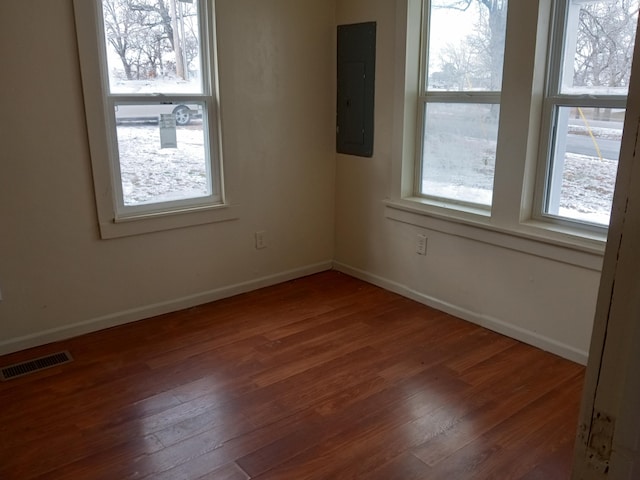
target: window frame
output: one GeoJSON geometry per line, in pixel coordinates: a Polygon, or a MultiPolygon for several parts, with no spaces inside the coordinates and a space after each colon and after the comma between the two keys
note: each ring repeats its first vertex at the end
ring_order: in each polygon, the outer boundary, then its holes
{"type": "Polygon", "coordinates": [[[162,94],[156,95],[110,94],[102,16],[102,0],[74,0],[74,9],[86,118],[87,132],[100,234],[103,239],[147,233],[189,226],[236,219],[237,212],[230,202],[225,190],[218,77],[215,18],[215,2],[197,0],[199,11],[199,32],[201,36],[202,76],[202,94],[162,94]],[[205,147],[209,152],[209,166],[212,184],[211,196],[175,201],[153,203],[124,208],[118,151],[114,105],[118,103],[161,103],[173,101],[196,103],[203,103],[203,131],[205,147]]]}
{"type": "Polygon", "coordinates": [[[549,131],[544,111],[549,83],[549,63],[553,58],[551,44],[558,0],[533,0],[529,2],[513,2],[508,8],[500,118],[492,205],[490,211],[449,201],[426,198],[418,194],[416,184],[421,158],[421,95],[423,91],[423,73],[418,61],[424,59],[425,11],[428,0],[402,0],[397,7],[395,59],[396,63],[394,95],[395,96],[392,169],[392,184],[390,198],[385,201],[388,218],[394,219],[401,211],[424,217],[427,222],[447,221],[452,224],[465,225],[481,234],[480,230],[500,232],[514,238],[529,238],[535,241],[602,255],[609,229],[576,220],[550,219],[539,214],[540,194],[536,192],[544,182],[540,177],[542,156],[545,152],[544,131],[549,131]]]}
{"type": "MultiPolygon", "coordinates": [[[[493,200],[489,205],[430,194],[422,189],[424,162],[424,136],[426,117],[426,109],[429,103],[469,104],[474,105],[484,104],[501,106],[502,90],[486,90],[436,91],[428,89],[429,63],[429,30],[432,8],[431,9],[432,0],[421,0],[421,11],[419,61],[419,76],[416,142],[416,156],[414,169],[413,190],[413,195],[417,198],[454,209],[470,211],[490,215],[493,200]]],[[[493,188],[490,196],[493,196],[493,188]]]]}
{"type": "Polygon", "coordinates": [[[563,107],[606,108],[624,109],[626,113],[627,95],[577,94],[562,93],[562,86],[566,44],[565,40],[568,29],[569,5],[572,0],[554,0],[552,6],[544,97],[543,102],[543,111],[540,129],[540,142],[537,162],[536,185],[534,193],[532,219],[550,224],[585,232],[591,232],[606,235],[608,226],[587,221],[553,214],[547,212],[554,166],[554,149],[558,133],[558,123],[559,109],[563,107]]]}
{"type": "Polygon", "coordinates": [[[501,103],[500,133],[498,138],[492,207],[490,211],[421,197],[416,194],[415,178],[421,140],[419,118],[421,74],[417,59],[422,58],[424,4],[428,0],[400,0],[396,7],[396,24],[393,127],[390,196],[384,201],[387,220],[417,225],[544,257],[598,270],[607,237],[606,231],[581,228],[577,225],[553,223],[535,217],[534,200],[538,168],[543,103],[547,77],[547,66],[554,0],[535,0],[511,3],[508,11],[501,103]]]}

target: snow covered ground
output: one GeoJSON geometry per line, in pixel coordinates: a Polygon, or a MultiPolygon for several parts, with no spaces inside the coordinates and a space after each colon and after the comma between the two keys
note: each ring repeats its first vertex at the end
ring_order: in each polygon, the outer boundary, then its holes
{"type": "MultiPolygon", "coordinates": [[[[123,189],[126,206],[184,198],[193,198],[209,195],[208,169],[205,161],[204,136],[201,122],[184,127],[178,127],[176,131],[178,148],[161,149],[158,124],[122,124],[117,127],[123,189]]],[[[617,161],[576,154],[566,154],[561,199],[560,214],[566,217],[593,222],[604,225],[608,224],[617,170],[617,161]]],[[[458,185],[436,179],[424,184],[434,194],[449,198],[461,198],[490,205],[493,180],[493,167],[482,164],[474,173],[474,182],[469,184],[469,177],[458,185]]],[[[619,130],[595,132],[599,137],[619,135],[619,130]]]]}
{"type": "MultiPolygon", "coordinates": [[[[439,150],[436,142],[429,148],[430,160],[427,164],[422,186],[424,192],[428,192],[437,197],[454,199],[491,206],[494,172],[493,159],[495,155],[495,143],[467,138],[454,144],[449,143],[439,150]]],[[[608,226],[618,165],[617,159],[609,159],[598,156],[567,153],[565,157],[560,194],[560,204],[558,214],[563,217],[608,226]]],[[[569,125],[569,134],[592,137],[596,144],[601,138],[620,142],[622,123],[619,128],[587,127],[580,125],[569,125]]]]}
{"type": "Polygon", "coordinates": [[[592,222],[608,226],[613,198],[618,162],[615,160],[601,159],[582,155],[566,154],[565,167],[561,192],[560,215],[574,219],[592,222]]]}
{"type": "Polygon", "coordinates": [[[207,164],[205,160],[204,137],[201,123],[175,129],[178,148],[161,148],[159,126],[152,124],[122,124],[117,127],[118,142],[122,183],[125,205],[134,205],[186,198],[193,198],[210,195],[207,164]]]}
{"type": "MultiPolygon", "coordinates": [[[[566,154],[559,213],[563,217],[605,225],[608,225],[613,197],[618,162],[613,160],[595,158],[590,156],[571,154],[566,154]]],[[[423,191],[429,191],[435,196],[447,198],[455,198],[486,205],[490,205],[492,200],[492,187],[493,173],[489,168],[482,171],[476,171],[476,178],[473,184],[468,181],[469,176],[462,182],[458,184],[434,180],[423,180],[423,191]]]]}

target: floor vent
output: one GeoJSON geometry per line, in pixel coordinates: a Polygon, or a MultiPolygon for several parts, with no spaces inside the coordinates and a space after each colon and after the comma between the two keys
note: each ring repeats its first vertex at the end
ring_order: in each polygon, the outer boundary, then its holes
{"type": "Polygon", "coordinates": [[[3,381],[9,380],[52,367],[66,363],[71,362],[73,359],[68,351],[63,351],[46,356],[1,368],[0,379],[3,381]]]}

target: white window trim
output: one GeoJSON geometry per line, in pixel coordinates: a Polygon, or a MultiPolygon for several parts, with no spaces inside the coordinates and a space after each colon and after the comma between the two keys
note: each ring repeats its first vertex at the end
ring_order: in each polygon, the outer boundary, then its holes
{"type": "Polygon", "coordinates": [[[568,255],[574,259],[568,263],[599,271],[608,232],[600,230],[594,231],[580,227],[543,221],[534,217],[534,198],[546,74],[548,35],[552,10],[552,0],[512,1],[509,6],[505,53],[505,65],[517,65],[517,68],[505,68],[501,96],[501,115],[491,213],[483,209],[415,196],[416,157],[421,147],[418,117],[420,86],[420,70],[416,61],[420,54],[422,0],[401,0],[396,5],[396,60],[394,90],[394,127],[392,139],[392,168],[390,197],[385,201],[386,215],[389,219],[441,231],[453,231],[458,235],[501,246],[512,245],[516,250],[556,260],[568,255]],[[523,90],[531,95],[522,95],[523,90]]]}
{"type": "Polygon", "coordinates": [[[491,204],[487,205],[442,197],[422,191],[422,184],[424,164],[424,155],[422,138],[425,119],[425,115],[426,107],[430,104],[442,103],[455,104],[471,104],[476,105],[480,104],[501,105],[501,92],[472,92],[464,91],[459,93],[451,92],[424,92],[420,97],[418,111],[418,130],[416,136],[418,137],[420,145],[418,150],[420,158],[416,160],[414,185],[415,197],[427,199],[434,205],[439,204],[445,208],[452,208],[463,211],[476,212],[481,215],[485,214],[489,215],[491,210],[491,204]]]}
{"type": "Polygon", "coordinates": [[[490,215],[491,205],[480,204],[438,196],[422,190],[422,183],[424,164],[424,143],[422,139],[425,120],[425,113],[427,105],[431,103],[474,104],[491,104],[501,106],[501,90],[489,91],[475,91],[471,90],[453,91],[434,91],[428,89],[428,78],[429,74],[428,61],[429,39],[422,34],[429,29],[431,12],[425,10],[425,2],[422,1],[416,17],[420,18],[419,56],[418,69],[419,87],[418,85],[419,105],[417,109],[417,127],[416,131],[417,145],[413,185],[413,191],[417,199],[425,199],[433,205],[468,212],[474,212],[480,215],[490,215]]]}
{"type": "MultiPolygon", "coordinates": [[[[141,209],[123,214],[117,197],[121,189],[110,155],[115,130],[106,109],[111,102],[107,100],[105,66],[102,60],[99,34],[103,28],[98,11],[101,6],[100,0],[73,0],[87,124],[87,131],[101,238],[105,239],[153,232],[209,223],[238,219],[238,207],[231,204],[228,193],[224,187],[224,171],[222,158],[218,79],[216,55],[216,40],[214,2],[199,0],[202,15],[207,15],[208,43],[203,49],[210,59],[209,65],[211,84],[208,92],[211,106],[209,129],[205,138],[210,137],[210,151],[212,158],[212,175],[218,175],[213,188],[219,190],[209,203],[195,201],[190,205],[173,204],[170,208],[149,210],[141,209]]],[[[189,99],[189,96],[175,95],[189,99]]]]}
{"type": "MultiPolygon", "coordinates": [[[[626,109],[627,95],[607,95],[589,94],[579,95],[562,93],[562,81],[565,76],[573,72],[573,55],[568,55],[563,51],[566,45],[565,38],[570,19],[573,15],[576,22],[579,11],[579,5],[572,6],[576,10],[571,12],[569,2],[555,1],[552,14],[553,23],[550,35],[554,44],[562,48],[555,48],[547,62],[546,87],[545,97],[543,101],[543,114],[540,131],[546,133],[541,137],[537,166],[536,183],[537,187],[534,194],[534,208],[532,218],[538,221],[596,233],[606,234],[607,227],[582,220],[575,220],[546,212],[547,196],[558,194],[559,186],[555,188],[551,185],[551,177],[554,172],[558,181],[558,171],[563,162],[555,162],[551,165],[553,154],[553,132],[564,128],[564,123],[558,120],[559,115],[557,107],[579,107],[592,108],[596,107],[626,109]]],[[[562,131],[556,137],[565,137],[562,131]]]]}

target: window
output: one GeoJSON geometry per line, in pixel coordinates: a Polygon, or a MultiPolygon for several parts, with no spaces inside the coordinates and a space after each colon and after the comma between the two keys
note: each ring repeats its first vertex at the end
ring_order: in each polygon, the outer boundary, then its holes
{"type": "Polygon", "coordinates": [[[458,203],[490,207],[492,200],[499,116],[507,6],[507,0],[488,2],[445,0],[427,1],[425,20],[427,36],[424,50],[423,73],[420,114],[422,142],[416,189],[421,196],[435,198],[458,203]]]}
{"type": "Polygon", "coordinates": [[[400,161],[394,163],[395,191],[389,206],[549,242],[601,251],[608,226],[619,157],[640,0],[557,0],[509,3],[505,0],[406,0],[407,27],[402,74],[402,132],[400,161]],[[415,17],[423,17],[419,27],[415,17]],[[412,112],[411,101],[417,106],[412,112]]]}
{"type": "Polygon", "coordinates": [[[565,220],[605,227],[609,224],[622,132],[638,13],[638,0],[571,0],[557,3],[546,99],[544,108],[547,134],[543,137],[537,205],[542,215],[553,221],[565,220]]]}
{"type": "Polygon", "coordinates": [[[156,230],[216,220],[208,212],[224,206],[217,92],[213,12],[211,2],[203,0],[75,0],[75,7],[88,129],[102,237],[156,230]],[[130,224],[118,229],[118,224],[130,224]],[[138,221],[139,227],[130,226],[138,221]]]}

